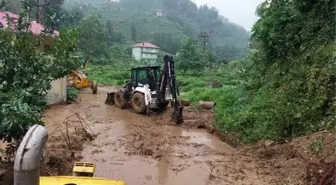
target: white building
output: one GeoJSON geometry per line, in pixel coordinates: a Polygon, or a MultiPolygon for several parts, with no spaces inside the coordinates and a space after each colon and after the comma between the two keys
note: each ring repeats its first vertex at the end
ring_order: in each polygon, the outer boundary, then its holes
{"type": "Polygon", "coordinates": [[[120,0],[105,0],[106,3],[111,3],[120,2],[120,0]]]}
{"type": "Polygon", "coordinates": [[[163,16],[163,10],[159,9],[157,9],[156,12],[156,16],[161,17],[163,16]]]}
{"type": "Polygon", "coordinates": [[[139,61],[141,60],[145,60],[152,64],[154,64],[157,60],[159,51],[159,47],[147,42],[142,42],[144,43],[139,43],[135,45],[133,45],[132,49],[132,53],[134,58],[139,61]]]}

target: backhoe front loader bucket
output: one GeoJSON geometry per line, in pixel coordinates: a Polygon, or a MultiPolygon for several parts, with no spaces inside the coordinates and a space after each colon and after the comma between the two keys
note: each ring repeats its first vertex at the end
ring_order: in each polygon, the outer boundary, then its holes
{"type": "Polygon", "coordinates": [[[107,98],[106,96],[105,104],[113,105],[114,103],[114,98],[115,92],[111,92],[113,93],[107,93],[107,98]]]}

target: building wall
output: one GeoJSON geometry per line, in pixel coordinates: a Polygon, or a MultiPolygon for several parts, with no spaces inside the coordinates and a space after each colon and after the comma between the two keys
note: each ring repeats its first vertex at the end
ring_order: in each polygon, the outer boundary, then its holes
{"type": "Polygon", "coordinates": [[[157,58],[157,54],[155,53],[156,54],[150,53],[143,53],[142,58],[143,59],[156,60],[157,58]]]}
{"type": "Polygon", "coordinates": [[[153,48],[147,48],[135,47],[132,49],[133,57],[137,60],[141,60],[141,59],[145,60],[154,61],[154,63],[155,63],[158,57],[158,55],[159,49],[153,48]]]}
{"type": "MultiPolygon", "coordinates": [[[[57,79],[52,81],[51,84],[51,88],[47,93],[47,105],[61,104],[66,102],[67,96],[67,77],[62,77],[64,78],[57,79]]],[[[38,50],[39,49],[40,51],[47,52],[45,47],[50,47],[53,43],[54,39],[51,37],[44,39],[38,50]]]]}
{"type": "Polygon", "coordinates": [[[158,49],[154,48],[143,48],[143,52],[156,53],[157,54],[158,53],[158,49]]]}
{"type": "Polygon", "coordinates": [[[65,103],[67,98],[67,79],[66,77],[62,77],[64,78],[57,79],[51,82],[51,89],[48,91],[47,96],[47,104],[50,105],[65,103]]]}
{"type": "Polygon", "coordinates": [[[141,48],[139,47],[133,47],[132,50],[133,57],[137,60],[141,60],[141,48]]]}

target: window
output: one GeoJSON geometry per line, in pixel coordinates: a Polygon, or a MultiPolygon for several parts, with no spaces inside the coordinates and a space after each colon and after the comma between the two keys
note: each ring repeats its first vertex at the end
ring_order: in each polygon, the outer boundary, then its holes
{"type": "Polygon", "coordinates": [[[148,80],[147,79],[147,74],[145,69],[140,69],[139,71],[138,69],[137,78],[137,82],[143,84],[143,85],[147,84],[148,80]]]}

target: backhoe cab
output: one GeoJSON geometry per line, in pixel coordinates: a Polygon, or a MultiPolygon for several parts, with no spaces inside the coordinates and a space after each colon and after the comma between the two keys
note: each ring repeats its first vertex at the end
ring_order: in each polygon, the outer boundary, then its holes
{"type": "Polygon", "coordinates": [[[107,98],[105,103],[110,104],[115,104],[117,108],[125,109],[127,105],[131,105],[134,111],[139,114],[149,114],[150,110],[158,111],[162,111],[168,106],[170,102],[174,110],[172,115],[174,120],[177,124],[183,123],[183,114],[182,116],[183,107],[178,100],[179,92],[176,81],[175,76],[173,57],[169,56],[164,56],[164,66],[162,72],[159,66],[149,66],[133,68],[131,70],[131,78],[124,87],[116,92],[107,93],[107,98]]]}

